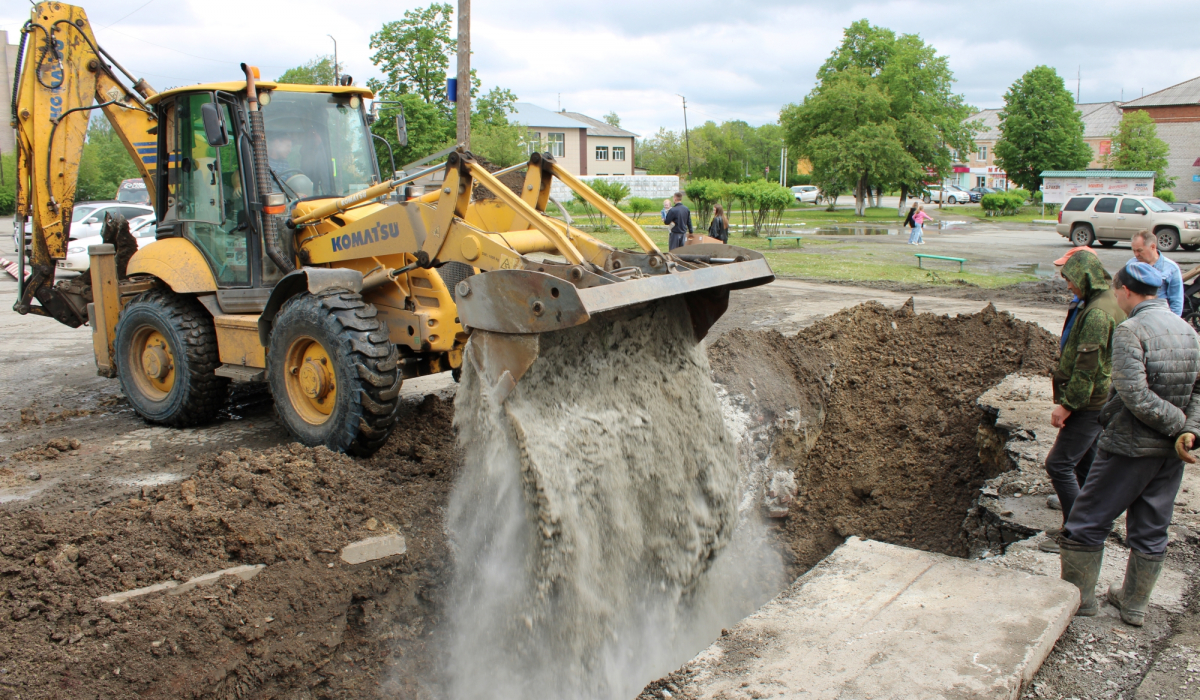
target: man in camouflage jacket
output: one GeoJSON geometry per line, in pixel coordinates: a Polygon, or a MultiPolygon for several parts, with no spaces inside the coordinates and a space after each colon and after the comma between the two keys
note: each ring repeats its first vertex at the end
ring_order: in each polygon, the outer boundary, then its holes
{"type": "MultiPolygon", "coordinates": [[[[1060,355],[1059,364],[1053,379],[1055,408],[1050,419],[1059,432],[1054,445],[1046,457],[1045,466],[1061,504],[1065,523],[1096,455],[1097,443],[1102,427],[1098,419],[1111,385],[1112,338],[1115,327],[1126,318],[1119,307],[1110,286],[1111,279],[1094,253],[1085,249],[1072,254],[1063,266],[1061,274],[1080,301],[1060,355]]],[[[1057,543],[1051,536],[1039,545],[1045,551],[1058,551],[1057,543]]]]}

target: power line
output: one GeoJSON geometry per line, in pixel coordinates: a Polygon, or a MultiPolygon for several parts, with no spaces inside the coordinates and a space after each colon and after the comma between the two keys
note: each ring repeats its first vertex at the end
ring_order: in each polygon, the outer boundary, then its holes
{"type": "MultiPolygon", "coordinates": [[[[112,29],[111,31],[121,34],[125,36],[159,48],[171,51],[193,58],[212,62],[225,65],[240,65],[240,63],[220,60],[188,53],[174,48],[158,44],[127,33],[120,30],[112,29]]],[[[261,64],[257,64],[260,68],[287,69],[280,66],[261,64]]]]}
{"type": "Polygon", "coordinates": [[[105,29],[113,26],[119,23],[125,19],[139,11],[155,1],[156,0],[149,0],[132,11],[128,13],[119,19],[101,28],[105,29]]]}

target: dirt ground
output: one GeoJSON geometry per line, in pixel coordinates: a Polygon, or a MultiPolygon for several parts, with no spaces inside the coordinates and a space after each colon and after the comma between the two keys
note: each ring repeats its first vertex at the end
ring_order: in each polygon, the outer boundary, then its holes
{"type": "MultiPolygon", "coordinates": [[[[406,383],[401,427],[377,456],[363,461],[291,445],[262,391],[239,391],[216,424],[183,432],[145,425],[126,406],[116,382],[93,375],[89,330],[0,313],[0,695],[18,698],[87,697],[438,698],[443,685],[438,658],[450,561],[442,514],[459,462],[451,425],[453,384],[447,375],[406,383]],[[250,582],[229,580],[177,596],[159,595],[116,606],[97,604],[94,597],[247,563],[268,565],[250,582]],[[348,542],[390,531],[403,533],[409,551],[397,561],[361,569],[343,565],[336,552],[348,542]]],[[[891,289],[787,281],[735,294],[731,309],[709,335],[710,353],[717,379],[734,386],[741,357],[767,352],[796,373],[822,373],[821,358],[833,356],[824,431],[809,452],[794,444],[802,490],[790,516],[775,532],[793,574],[803,571],[851,533],[959,555],[965,551],[958,529],[978,484],[986,477],[973,442],[980,415],[972,399],[1013,370],[1046,371],[1055,348],[1052,336],[1001,312],[1007,309],[1049,331],[1061,317],[1061,291],[1051,284],[983,293],[973,288],[891,289]],[[956,319],[919,313],[979,312],[978,294],[1000,307],[956,319]],[[868,298],[880,299],[890,306],[868,305],[837,313],[868,298]],[[895,308],[911,292],[916,307],[895,308]]],[[[11,307],[12,286],[0,281],[0,306],[11,307]]]]}

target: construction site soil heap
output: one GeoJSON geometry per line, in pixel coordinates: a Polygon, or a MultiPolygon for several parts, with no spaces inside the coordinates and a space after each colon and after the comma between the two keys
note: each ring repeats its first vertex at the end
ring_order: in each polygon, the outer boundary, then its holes
{"type": "MultiPolygon", "coordinates": [[[[67,513],[40,513],[34,505],[9,504],[0,519],[0,683],[5,694],[29,698],[95,695],[105,697],[451,698],[446,656],[452,646],[453,547],[447,537],[447,509],[462,466],[450,403],[431,397],[401,406],[400,428],[372,459],[356,459],[295,445],[260,451],[226,452],[201,461],[187,481],[143,489],[130,500],[67,513]],[[230,579],[176,596],[157,594],[106,606],[94,598],[169,580],[181,580],[241,564],[268,564],[250,581],[230,579]],[[349,542],[392,531],[405,535],[407,553],[380,566],[345,566],[336,553],[349,542]]],[[[823,403],[823,424],[812,440],[777,435],[767,451],[775,464],[793,470],[799,490],[770,534],[784,555],[790,581],[852,534],[958,555],[967,551],[960,527],[982,481],[992,475],[979,461],[975,435],[983,415],[973,400],[1010,372],[1049,373],[1058,348],[1053,335],[992,309],[951,319],[868,304],[830,316],[791,338],[769,331],[734,331],[706,348],[713,375],[726,393],[767,392],[772,383],[794,385],[814,406],[823,403]]],[[[644,638],[624,640],[635,654],[654,642],[644,638]]]]}

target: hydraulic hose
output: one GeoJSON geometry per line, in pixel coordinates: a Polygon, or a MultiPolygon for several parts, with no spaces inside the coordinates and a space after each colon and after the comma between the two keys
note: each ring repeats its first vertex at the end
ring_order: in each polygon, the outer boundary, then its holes
{"type": "Polygon", "coordinates": [[[251,140],[255,163],[255,174],[259,203],[259,219],[265,250],[270,260],[285,274],[297,269],[294,263],[283,251],[279,243],[278,232],[281,223],[276,215],[266,213],[265,206],[268,194],[272,191],[271,179],[266,140],[265,125],[263,115],[259,108],[254,76],[251,67],[244,63],[241,66],[246,76],[251,140]]]}

